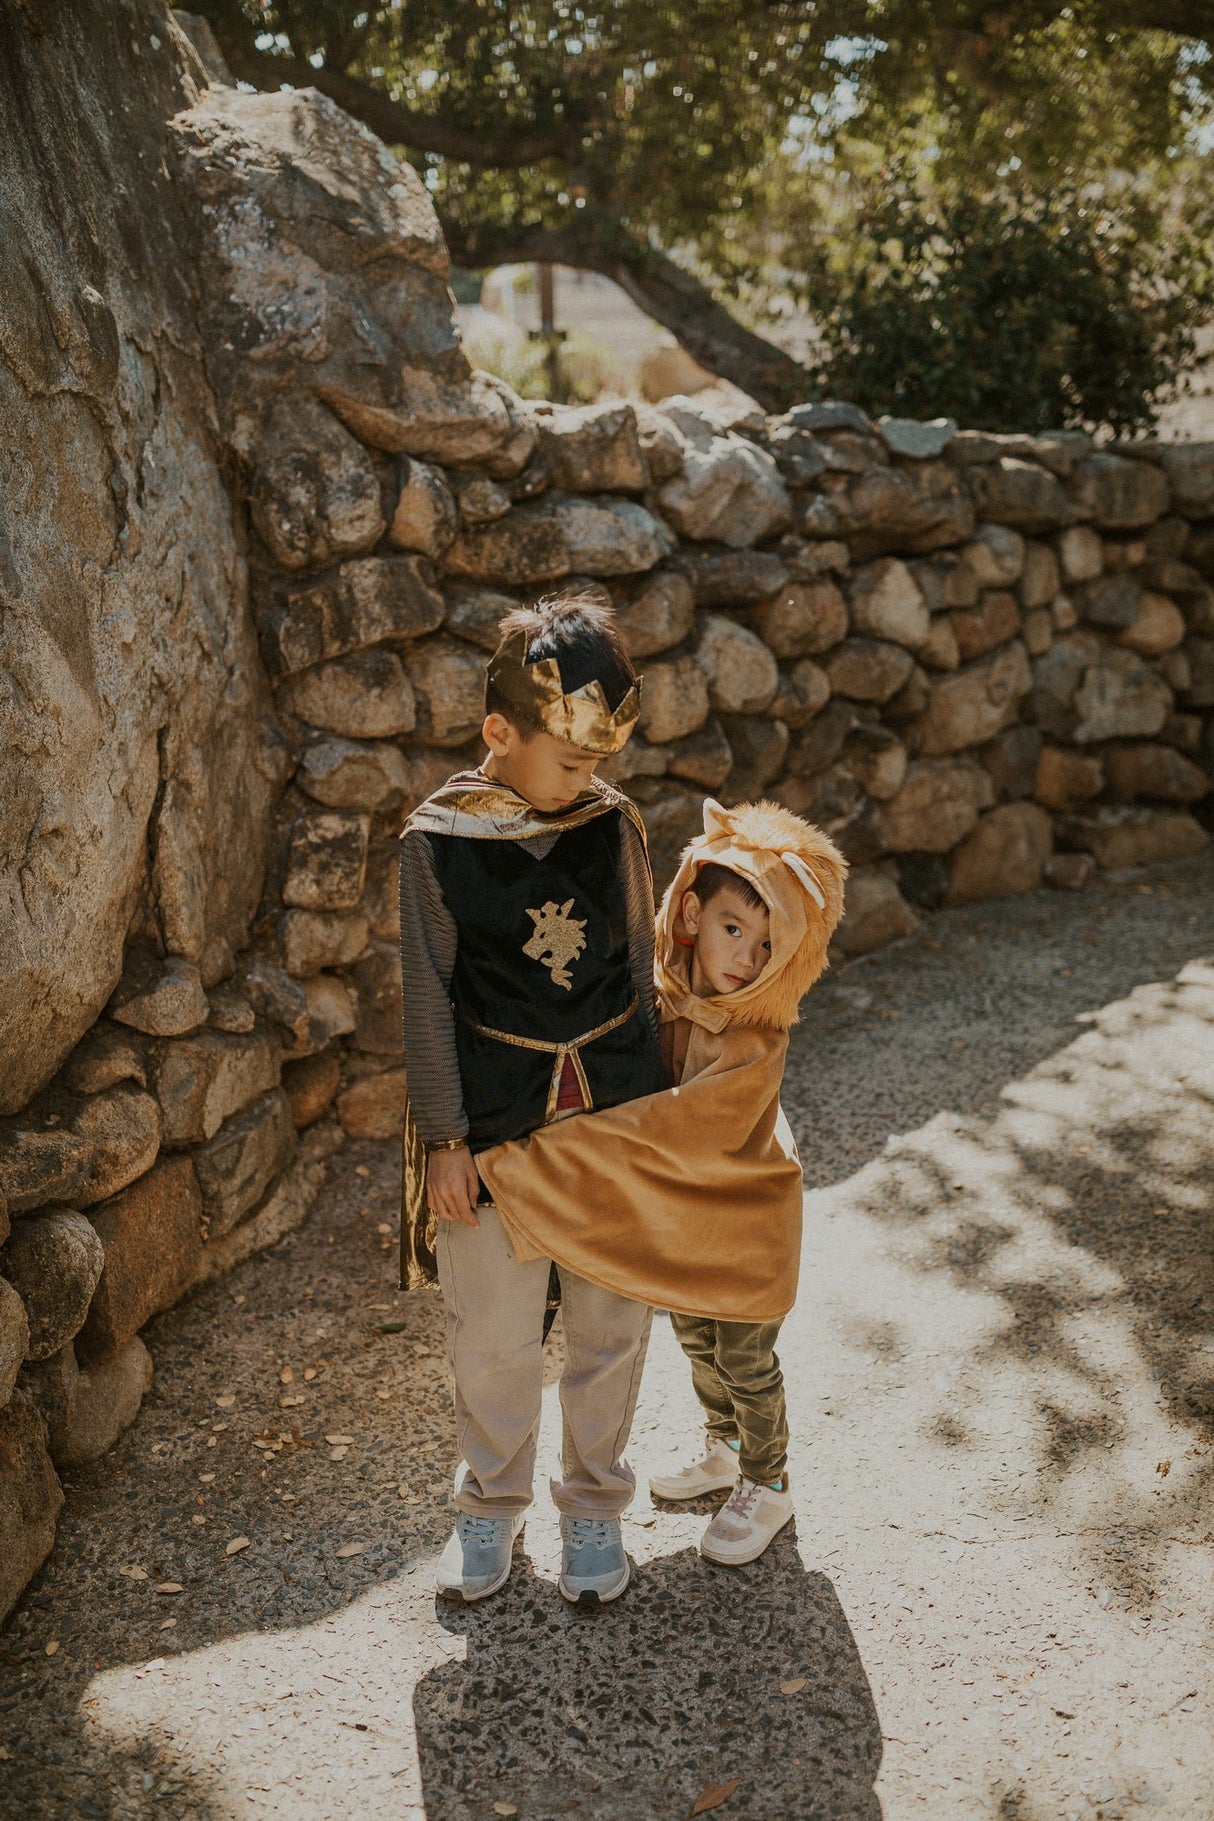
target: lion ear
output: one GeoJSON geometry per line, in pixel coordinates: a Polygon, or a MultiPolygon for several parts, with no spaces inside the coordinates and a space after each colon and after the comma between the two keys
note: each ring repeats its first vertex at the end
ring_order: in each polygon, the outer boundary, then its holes
{"type": "Polygon", "coordinates": [[[808,892],[821,910],[825,910],[825,898],[818,880],[797,854],[786,852],[781,856],[785,864],[808,892]]]}
{"type": "Polygon", "coordinates": [[[718,801],[708,797],[703,802],[703,820],[705,837],[713,839],[729,836],[732,832],[732,825],[729,813],[718,801]]]}

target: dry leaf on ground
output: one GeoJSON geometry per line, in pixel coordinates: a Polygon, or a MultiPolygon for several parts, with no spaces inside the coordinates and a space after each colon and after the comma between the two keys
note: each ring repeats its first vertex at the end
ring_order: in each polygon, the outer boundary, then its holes
{"type": "Polygon", "coordinates": [[[174,1595],[182,1593],[184,1589],[181,1583],[166,1581],[155,1586],[154,1591],[157,1595],[174,1595]]]}
{"type": "Polygon", "coordinates": [[[350,1542],[339,1547],[335,1552],[337,1559],[345,1559],[362,1555],[365,1551],[365,1545],[360,1542],[350,1542]]]}
{"type": "Polygon", "coordinates": [[[740,1787],[741,1779],[735,1778],[724,1784],[706,1786],[689,1812],[689,1819],[711,1811],[723,1805],[740,1787]]]}
{"type": "Polygon", "coordinates": [[[234,1556],[251,1545],[251,1539],[245,1536],[237,1536],[228,1542],[225,1549],[225,1555],[234,1556]]]}
{"type": "Polygon", "coordinates": [[[289,1365],[284,1365],[279,1372],[279,1381],[284,1385],[288,1385],[293,1382],[294,1376],[293,1368],[289,1365]]]}
{"type": "Polygon", "coordinates": [[[806,1685],[806,1677],[796,1677],[779,1683],[780,1692],[784,1695],[789,1696],[802,1692],[806,1685]]]}
{"type": "Polygon", "coordinates": [[[231,1409],[237,1401],[235,1393],[226,1393],[216,1397],[214,1401],[217,1408],[224,1409],[231,1409]]]}
{"type": "Polygon", "coordinates": [[[122,1566],[117,1571],[120,1575],[133,1581],[144,1582],[149,1578],[146,1570],[138,1566],[122,1566]]]}
{"type": "Polygon", "coordinates": [[[332,1433],[325,1435],[325,1441],[331,1446],[348,1446],[353,1444],[355,1438],[349,1435],[332,1433]]]}
{"type": "Polygon", "coordinates": [[[58,1640],[51,1639],[47,1642],[44,1648],[46,1656],[51,1657],[57,1653],[60,1647],[58,1640]]]}
{"type": "Polygon", "coordinates": [[[517,1806],[511,1803],[499,1800],[492,1804],[494,1814],[503,1817],[512,1817],[518,1814],[517,1806]]]}
{"type": "Polygon", "coordinates": [[[1157,1463],[1155,1470],[1160,1477],[1166,1477],[1170,1471],[1171,1463],[1171,1459],[1164,1459],[1157,1463]]]}

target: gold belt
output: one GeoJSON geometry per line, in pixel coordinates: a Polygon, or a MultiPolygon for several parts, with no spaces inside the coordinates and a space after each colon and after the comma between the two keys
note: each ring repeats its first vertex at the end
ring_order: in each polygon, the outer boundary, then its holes
{"type": "Polygon", "coordinates": [[[579,1052],[582,1047],[621,1027],[636,1013],[639,1002],[636,997],[623,1013],[573,1039],[559,1042],[528,1038],[477,1023],[457,1009],[456,1016],[479,1035],[515,1047],[551,1055],[554,1059],[545,1112],[545,1123],[551,1123],[557,1115],[560,1084],[566,1059],[571,1061],[586,1110],[593,1108],[591,1093],[579,1052]]]}

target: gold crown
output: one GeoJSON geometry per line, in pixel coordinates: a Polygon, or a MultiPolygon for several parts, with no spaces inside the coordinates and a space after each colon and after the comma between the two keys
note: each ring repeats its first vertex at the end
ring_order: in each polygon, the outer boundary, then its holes
{"type": "Polygon", "coordinates": [[[521,629],[505,638],[489,662],[487,681],[519,714],[557,739],[581,749],[605,756],[621,751],[634,730],[640,707],[639,683],[634,684],[616,710],[611,710],[599,679],[566,694],[556,658],[548,658],[527,662],[527,633],[521,629]]]}

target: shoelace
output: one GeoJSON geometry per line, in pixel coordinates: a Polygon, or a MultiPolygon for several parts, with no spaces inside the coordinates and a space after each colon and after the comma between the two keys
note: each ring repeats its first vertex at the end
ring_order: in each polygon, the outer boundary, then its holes
{"type": "Polygon", "coordinates": [[[615,1527],[610,1521],[573,1518],[570,1522],[569,1543],[581,1547],[594,1547],[600,1549],[611,1547],[616,1542],[615,1527]]]}
{"type": "Polygon", "coordinates": [[[750,1519],[754,1505],[765,1489],[759,1484],[742,1477],[727,1503],[726,1510],[744,1519],[750,1519]]]}
{"type": "Polygon", "coordinates": [[[494,1540],[499,1525],[509,1521],[482,1516],[461,1513],[458,1520],[458,1529],[462,1539],[489,1542],[494,1540]]]}

